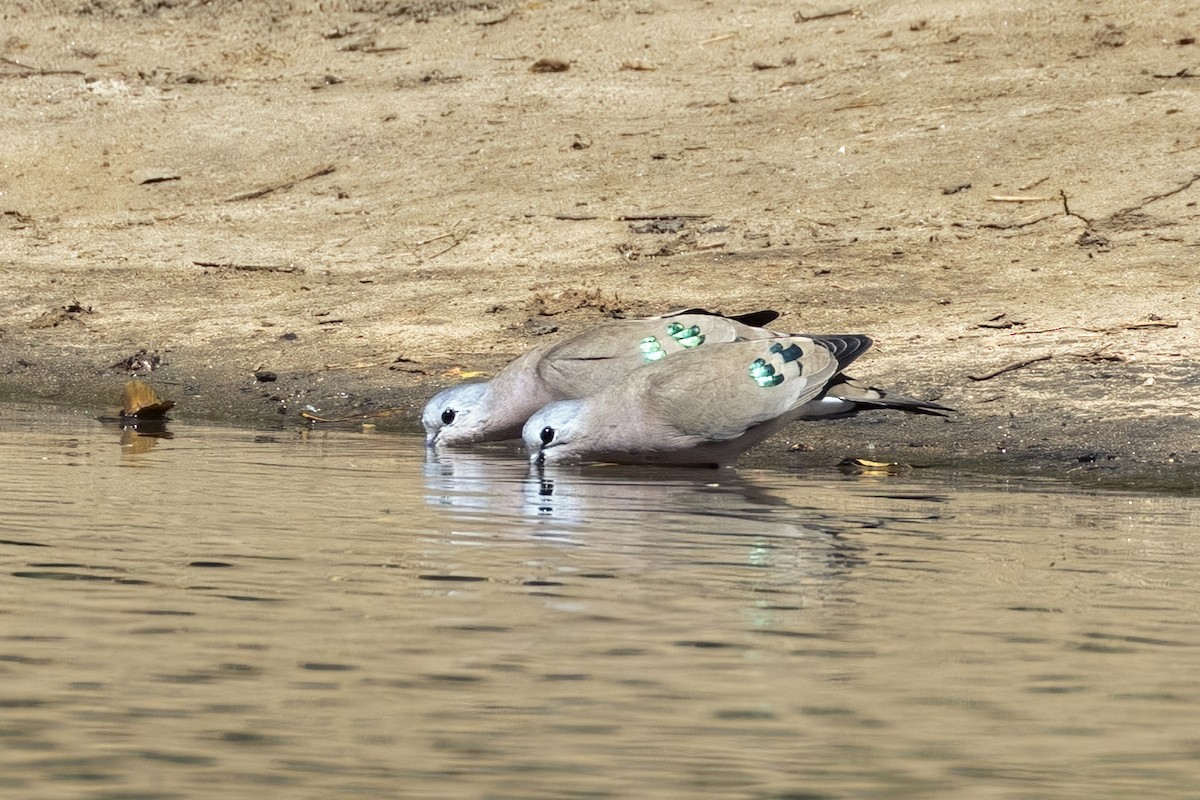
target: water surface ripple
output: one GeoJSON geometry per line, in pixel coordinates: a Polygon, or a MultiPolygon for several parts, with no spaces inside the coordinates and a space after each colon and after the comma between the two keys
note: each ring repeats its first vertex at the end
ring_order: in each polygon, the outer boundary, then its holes
{"type": "Polygon", "coordinates": [[[171,438],[137,437],[84,416],[0,406],[0,796],[7,798],[696,798],[1176,798],[1195,794],[1200,779],[1200,500],[1073,491],[1046,484],[1005,484],[951,475],[895,477],[581,468],[534,473],[509,449],[429,459],[417,438],[339,431],[256,431],[171,423],[171,438]]]}

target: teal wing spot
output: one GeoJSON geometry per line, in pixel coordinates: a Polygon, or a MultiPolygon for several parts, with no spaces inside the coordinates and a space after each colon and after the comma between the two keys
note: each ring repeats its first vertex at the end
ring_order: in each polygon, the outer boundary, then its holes
{"type": "Polygon", "coordinates": [[[681,323],[673,322],[668,324],[666,329],[668,334],[673,338],[683,347],[687,349],[691,349],[700,346],[705,340],[705,336],[701,334],[698,326],[685,327],[681,323]]]}
{"type": "Polygon", "coordinates": [[[750,364],[749,373],[759,386],[764,388],[778,385],[783,382],[784,376],[776,373],[774,367],[761,358],[758,358],[750,364]]]}
{"type": "Polygon", "coordinates": [[[803,351],[797,344],[793,343],[786,348],[775,342],[769,349],[771,353],[779,355],[785,363],[795,362],[797,371],[802,374],[800,360],[803,355],[803,351]]]}
{"type": "Polygon", "coordinates": [[[654,362],[662,359],[667,355],[655,337],[651,336],[643,339],[639,344],[639,348],[643,355],[644,362],[654,362]]]}

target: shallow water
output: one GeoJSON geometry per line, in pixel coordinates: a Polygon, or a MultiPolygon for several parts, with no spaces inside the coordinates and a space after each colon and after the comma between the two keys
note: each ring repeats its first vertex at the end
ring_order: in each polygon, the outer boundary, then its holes
{"type": "Polygon", "coordinates": [[[1195,796],[1200,777],[1200,499],[1085,493],[1049,485],[995,483],[951,475],[887,477],[738,472],[662,472],[607,468],[556,470],[539,479],[508,451],[430,462],[416,438],[343,431],[256,431],[171,423],[172,438],[135,437],[87,417],[0,406],[0,798],[1106,798],[1195,796]]]}

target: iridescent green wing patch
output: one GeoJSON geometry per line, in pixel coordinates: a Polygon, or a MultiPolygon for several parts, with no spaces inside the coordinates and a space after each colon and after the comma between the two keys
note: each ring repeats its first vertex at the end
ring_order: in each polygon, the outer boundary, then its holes
{"type": "Polygon", "coordinates": [[[639,347],[645,362],[651,362],[658,361],[664,358],[666,354],[661,345],[655,337],[651,336],[645,338],[640,342],[639,347]]]}
{"type": "Polygon", "coordinates": [[[779,355],[785,363],[790,363],[794,362],[798,374],[802,374],[802,367],[800,361],[804,353],[798,344],[792,343],[786,348],[777,343],[771,345],[769,351],[773,354],[779,355]]]}
{"type": "Polygon", "coordinates": [[[705,341],[705,337],[700,331],[699,327],[695,325],[687,327],[678,322],[671,322],[666,327],[667,333],[683,347],[686,349],[690,349],[700,346],[705,341]]]}
{"type": "MultiPolygon", "coordinates": [[[[785,380],[785,376],[772,364],[762,358],[757,358],[749,365],[749,373],[758,385],[765,388],[779,385],[785,380]]],[[[770,346],[769,351],[773,356],[778,356],[784,365],[793,364],[798,377],[803,372],[801,362],[803,351],[797,344],[793,343],[786,348],[776,342],[770,346]]]]}
{"type": "Polygon", "coordinates": [[[784,376],[777,373],[774,367],[761,358],[753,360],[749,368],[749,372],[753,379],[762,387],[768,387],[775,386],[783,382],[784,376]]]}
{"type": "MultiPolygon", "coordinates": [[[[665,326],[666,333],[684,349],[693,349],[700,346],[705,340],[705,336],[700,331],[699,325],[686,326],[678,322],[671,322],[665,326]]],[[[659,361],[666,357],[667,353],[663,348],[662,343],[653,335],[640,340],[639,347],[644,361],[649,362],[659,361]]]]}

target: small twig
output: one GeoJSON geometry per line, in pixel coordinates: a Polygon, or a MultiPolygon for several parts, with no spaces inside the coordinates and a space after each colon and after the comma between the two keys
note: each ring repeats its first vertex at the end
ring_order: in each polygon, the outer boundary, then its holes
{"type": "Polygon", "coordinates": [[[421,263],[426,260],[436,258],[463,243],[475,231],[457,229],[449,232],[411,243],[405,242],[400,242],[409,253],[421,263]],[[418,248],[444,239],[453,239],[448,245],[434,253],[426,255],[418,252],[418,248]]]}
{"type": "Polygon", "coordinates": [[[1054,199],[1052,196],[1031,196],[1009,195],[992,195],[987,199],[994,202],[1017,203],[1038,202],[1042,202],[1054,199]]]}
{"type": "Polygon", "coordinates": [[[1018,191],[1027,191],[1034,188],[1048,180],[1051,176],[1047,175],[1039,179],[1018,187],[1018,191]]]}
{"type": "Polygon", "coordinates": [[[735,38],[740,34],[736,32],[716,36],[699,42],[699,44],[704,45],[718,42],[735,38]]]}
{"type": "Polygon", "coordinates": [[[432,254],[422,257],[426,260],[436,258],[460,245],[465,240],[466,236],[465,234],[458,237],[450,244],[444,248],[432,254]]]}
{"type": "Polygon", "coordinates": [[[1200,74],[1191,72],[1189,68],[1183,68],[1175,73],[1169,74],[1164,74],[1154,73],[1152,77],[1163,79],[1168,79],[1179,78],[1183,79],[1192,78],[1200,78],[1200,74]]]}
{"type": "Polygon", "coordinates": [[[333,173],[336,169],[334,165],[329,165],[303,177],[236,194],[225,198],[225,203],[257,198],[276,191],[289,189],[301,182],[333,173]]]}
{"type": "Polygon", "coordinates": [[[612,216],[556,214],[550,216],[554,219],[565,221],[583,221],[600,220],[630,222],[637,221],[652,221],[677,219],[690,220],[701,220],[711,218],[712,214],[663,213],[661,214],[629,214],[612,216]]]}
{"type": "Polygon", "coordinates": [[[1134,330],[1152,328],[1174,328],[1178,327],[1178,322],[1163,320],[1150,320],[1138,322],[1128,323],[1119,326],[1123,329],[1128,330],[1134,330]]]}
{"type": "Polygon", "coordinates": [[[801,11],[794,12],[794,20],[798,23],[830,18],[845,15],[853,14],[853,9],[848,7],[818,11],[808,15],[801,11]]]}
{"type": "Polygon", "coordinates": [[[414,241],[413,246],[423,246],[439,240],[452,237],[458,234],[457,232],[453,231],[419,241],[415,242],[414,241]]]}
{"type": "Polygon", "coordinates": [[[491,19],[480,21],[475,24],[478,26],[493,26],[504,22],[513,17],[516,12],[516,8],[508,10],[508,12],[499,17],[491,19]]]}
{"type": "Polygon", "coordinates": [[[1125,208],[1113,213],[1110,217],[1116,217],[1126,213],[1141,209],[1146,205],[1182,192],[1188,189],[1200,180],[1200,173],[1196,173],[1178,186],[1165,192],[1151,195],[1142,199],[1138,204],[1125,208]]]}
{"type": "Polygon", "coordinates": [[[637,214],[623,215],[612,218],[617,221],[647,221],[677,219],[684,219],[697,220],[710,218],[712,214],[665,213],[663,214],[637,214]]]}
{"type": "Polygon", "coordinates": [[[1036,363],[1049,360],[1053,358],[1053,354],[1047,354],[1042,356],[1011,364],[992,372],[981,376],[967,375],[967,378],[976,382],[989,380],[1009,372],[1017,370],[1036,363]]]}
{"type": "Polygon", "coordinates": [[[5,57],[0,57],[0,62],[25,70],[25,72],[6,75],[0,75],[0,77],[24,77],[37,76],[60,75],[83,75],[83,71],[75,70],[41,69],[33,67],[5,57]]]}
{"type": "Polygon", "coordinates": [[[357,51],[366,54],[385,54],[405,51],[409,49],[409,45],[383,46],[378,46],[366,45],[358,49],[357,51]]]}
{"type": "Polygon", "coordinates": [[[291,265],[265,265],[243,264],[227,262],[193,261],[192,263],[197,266],[209,268],[218,268],[229,269],[239,271],[253,271],[287,273],[298,273],[303,272],[302,268],[291,265]]]}
{"type": "MultiPolygon", "coordinates": [[[[1196,173],[1175,187],[1171,189],[1144,197],[1138,202],[1132,205],[1113,212],[1105,217],[1102,222],[1111,222],[1125,216],[1141,210],[1147,205],[1183,192],[1187,190],[1200,181],[1200,173],[1196,173]]],[[[1093,222],[1084,217],[1069,211],[1065,194],[1060,191],[1063,200],[1064,210],[1068,215],[1077,217],[1087,224],[1089,231],[1093,229],[1093,222]]]]}
{"type": "Polygon", "coordinates": [[[1126,330],[1134,330],[1154,328],[1174,328],[1178,327],[1178,322],[1167,320],[1144,320],[1121,324],[1104,328],[1084,328],[1085,331],[1096,333],[1109,333],[1126,330]]]}
{"type": "Polygon", "coordinates": [[[1064,325],[1056,328],[1024,331],[1014,331],[1009,334],[1010,336],[1025,335],[1039,334],[1062,331],[1066,329],[1064,325]]]}
{"type": "Polygon", "coordinates": [[[980,223],[978,227],[986,229],[1006,230],[1027,227],[1057,217],[1055,212],[1050,214],[1045,214],[1021,221],[1004,223],[980,223]]]}

